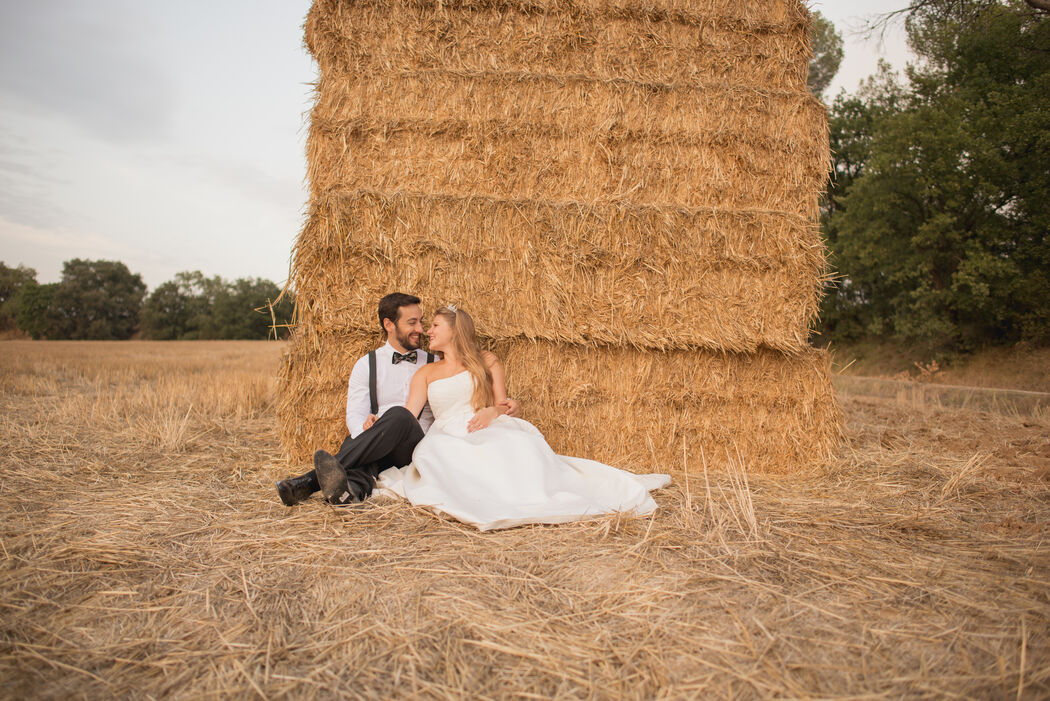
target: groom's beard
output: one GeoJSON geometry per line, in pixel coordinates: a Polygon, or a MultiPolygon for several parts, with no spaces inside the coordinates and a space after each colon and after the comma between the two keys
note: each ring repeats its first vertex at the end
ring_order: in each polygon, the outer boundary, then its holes
{"type": "Polygon", "coordinates": [[[421,346],[422,338],[422,334],[417,332],[410,332],[406,334],[397,333],[396,338],[400,345],[408,351],[419,349],[421,346]]]}

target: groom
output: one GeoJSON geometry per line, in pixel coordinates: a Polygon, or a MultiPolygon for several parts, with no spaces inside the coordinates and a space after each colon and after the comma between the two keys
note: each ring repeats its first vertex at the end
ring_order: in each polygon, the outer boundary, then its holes
{"type": "MultiPolygon", "coordinates": [[[[335,455],[319,449],[314,456],[315,469],[303,475],[277,482],[277,491],[283,503],[291,507],[320,489],[330,503],[338,505],[361,501],[371,494],[378,474],[389,467],[400,467],[410,463],[413,450],[433,421],[429,406],[425,406],[417,420],[404,406],[412,378],[417,370],[434,359],[433,355],[419,350],[423,334],[422,313],[419,297],[393,292],[380,299],[377,315],[388,340],[384,345],[356,362],[350,376],[346,412],[346,423],[350,434],[335,455]]],[[[515,400],[507,399],[509,415],[517,416],[521,409],[515,400]]]]}

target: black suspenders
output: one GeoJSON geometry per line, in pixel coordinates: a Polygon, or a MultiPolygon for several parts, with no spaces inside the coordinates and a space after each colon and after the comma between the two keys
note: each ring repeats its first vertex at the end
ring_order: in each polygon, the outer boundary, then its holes
{"type": "MultiPolygon", "coordinates": [[[[377,416],[379,408],[377,390],[377,365],[376,350],[368,352],[369,377],[370,413],[377,416]]],[[[434,362],[436,359],[433,353],[427,352],[427,364],[434,362]]]]}
{"type": "Polygon", "coordinates": [[[377,379],[376,381],[377,369],[376,351],[374,350],[368,353],[369,373],[370,414],[378,416],[377,379]]]}

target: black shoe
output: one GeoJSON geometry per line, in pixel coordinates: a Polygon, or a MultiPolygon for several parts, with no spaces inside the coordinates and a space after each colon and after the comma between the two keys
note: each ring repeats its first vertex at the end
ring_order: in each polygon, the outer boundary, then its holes
{"type": "Polygon", "coordinates": [[[323,450],[317,450],[314,456],[314,464],[317,477],[321,490],[328,502],[334,505],[342,505],[362,501],[363,497],[358,487],[349,483],[345,472],[334,456],[323,450]]]}
{"type": "Polygon", "coordinates": [[[276,483],[276,487],[281,500],[286,506],[293,506],[302,501],[308,498],[311,494],[319,489],[318,481],[313,474],[308,474],[283,480],[276,483]]]}

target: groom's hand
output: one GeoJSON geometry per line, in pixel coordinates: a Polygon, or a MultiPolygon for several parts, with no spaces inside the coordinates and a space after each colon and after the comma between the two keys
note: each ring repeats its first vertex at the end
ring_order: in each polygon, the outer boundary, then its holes
{"type": "Polygon", "coordinates": [[[367,430],[377,421],[378,417],[374,414],[370,414],[366,419],[363,425],[363,430],[367,430]]]}
{"type": "Polygon", "coordinates": [[[508,398],[498,403],[498,404],[506,409],[506,415],[513,417],[520,417],[520,405],[518,401],[510,398],[508,398]]]}

